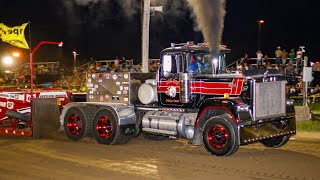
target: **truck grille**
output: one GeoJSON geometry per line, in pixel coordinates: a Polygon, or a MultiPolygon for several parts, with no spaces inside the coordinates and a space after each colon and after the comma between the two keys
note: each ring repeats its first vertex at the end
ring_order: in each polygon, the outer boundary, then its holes
{"type": "Polygon", "coordinates": [[[254,119],[256,120],[275,117],[278,116],[284,116],[286,113],[286,109],[285,111],[286,106],[285,91],[285,81],[274,81],[272,82],[263,82],[255,83],[254,94],[254,104],[253,109],[254,119]]]}

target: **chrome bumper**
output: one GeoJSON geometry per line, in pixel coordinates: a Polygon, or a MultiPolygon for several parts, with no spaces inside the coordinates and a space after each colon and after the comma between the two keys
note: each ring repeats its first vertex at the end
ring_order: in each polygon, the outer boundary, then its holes
{"type": "Polygon", "coordinates": [[[282,117],[282,118],[266,121],[253,122],[249,124],[248,123],[244,124],[238,124],[238,132],[239,144],[242,145],[248,144],[253,142],[260,141],[265,139],[269,139],[277,137],[296,134],[296,125],[295,118],[293,117],[282,117]]]}

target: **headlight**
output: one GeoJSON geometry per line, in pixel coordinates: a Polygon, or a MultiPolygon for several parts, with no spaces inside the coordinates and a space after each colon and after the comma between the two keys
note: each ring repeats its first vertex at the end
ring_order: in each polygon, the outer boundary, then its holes
{"type": "Polygon", "coordinates": [[[287,105],[293,105],[294,101],[293,99],[287,99],[286,102],[287,105]]]}

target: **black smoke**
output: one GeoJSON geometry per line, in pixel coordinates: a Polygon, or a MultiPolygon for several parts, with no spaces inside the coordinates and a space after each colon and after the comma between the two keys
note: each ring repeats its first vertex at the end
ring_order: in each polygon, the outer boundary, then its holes
{"type": "Polygon", "coordinates": [[[226,13],[225,8],[225,0],[188,0],[189,4],[193,11],[196,19],[197,27],[201,31],[203,35],[205,40],[209,43],[209,47],[211,51],[219,52],[219,48],[218,48],[221,43],[224,25],[224,18],[226,13]]]}

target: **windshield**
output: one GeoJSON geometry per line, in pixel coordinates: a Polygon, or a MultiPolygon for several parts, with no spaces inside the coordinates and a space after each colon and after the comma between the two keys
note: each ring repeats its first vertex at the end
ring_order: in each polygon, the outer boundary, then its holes
{"type": "Polygon", "coordinates": [[[188,72],[195,73],[210,73],[211,71],[210,59],[211,55],[209,53],[195,52],[190,52],[192,53],[187,53],[186,57],[187,61],[188,72]]]}
{"type": "Polygon", "coordinates": [[[219,54],[219,55],[218,59],[214,59],[214,58],[211,53],[207,52],[189,52],[191,53],[187,53],[186,57],[187,61],[188,72],[195,73],[199,73],[203,74],[212,73],[213,71],[213,69],[215,62],[218,66],[218,71],[220,72],[224,72],[226,68],[225,61],[225,54],[223,53],[219,54]]]}
{"type": "Polygon", "coordinates": [[[225,72],[226,67],[225,62],[225,55],[224,53],[220,53],[218,57],[215,59],[213,58],[211,53],[203,51],[195,51],[193,52],[169,52],[165,54],[163,54],[162,58],[163,72],[168,73],[174,73],[185,72],[197,74],[212,74],[213,70],[214,64],[217,64],[218,68],[217,70],[221,73],[221,72],[225,72]]]}

